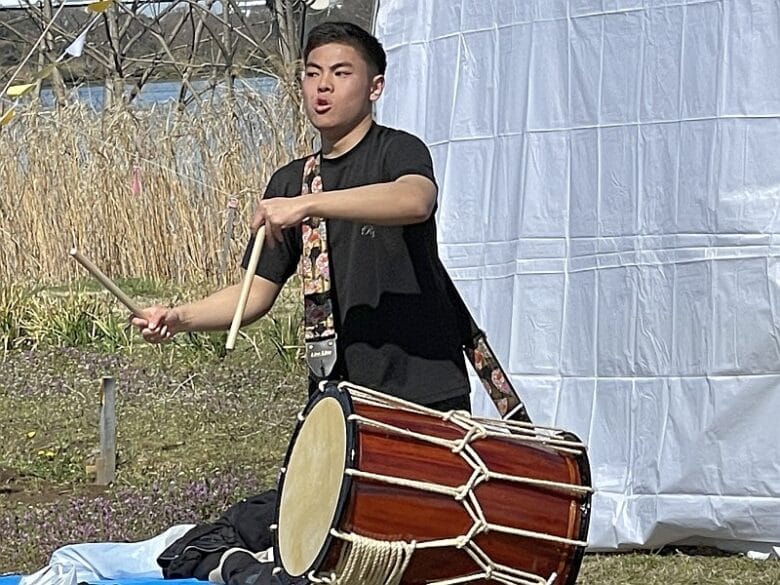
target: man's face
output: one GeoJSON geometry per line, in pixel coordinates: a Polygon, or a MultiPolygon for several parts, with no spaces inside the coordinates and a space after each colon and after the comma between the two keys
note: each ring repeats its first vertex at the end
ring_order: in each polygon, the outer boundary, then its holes
{"type": "Polygon", "coordinates": [[[373,75],[368,65],[357,50],[347,44],[333,43],[321,46],[311,51],[306,62],[303,81],[303,96],[307,115],[317,129],[326,133],[332,131],[344,133],[348,132],[371,112],[372,103],[381,95],[383,80],[382,75],[373,75]]]}

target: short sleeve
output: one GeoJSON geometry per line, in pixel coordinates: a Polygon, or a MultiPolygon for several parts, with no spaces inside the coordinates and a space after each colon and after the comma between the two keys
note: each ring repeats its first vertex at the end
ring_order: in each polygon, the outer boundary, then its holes
{"type": "MultiPolygon", "coordinates": [[[[283,229],[283,241],[272,248],[264,244],[255,274],[278,284],[284,284],[296,270],[301,254],[301,230],[299,226],[283,229]]],[[[281,171],[277,171],[272,177],[265,191],[264,198],[291,196],[283,178],[281,171]]],[[[241,264],[242,268],[246,270],[248,266],[256,236],[252,235],[245,250],[241,264]]]]}
{"type": "Polygon", "coordinates": [[[428,147],[418,138],[406,132],[397,131],[392,137],[389,143],[387,154],[385,158],[385,171],[390,182],[406,175],[420,175],[429,179],[436,185],[432,160],[428,147]]]}

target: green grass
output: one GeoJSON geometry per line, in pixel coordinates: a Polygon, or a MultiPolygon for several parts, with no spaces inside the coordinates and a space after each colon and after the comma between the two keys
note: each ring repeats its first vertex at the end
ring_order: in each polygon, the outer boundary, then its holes
{"type": "Polygon", "coordinates": [[[670,547],[659,553],[643,553],[603,555],[586,555],[577,584],[584,585],[776,585],[780,582],[780,564],[776,561],[754,561],[741,556],[720,554],[702,553],[694,549],[687,552],[670,547]]]}
{"type": "Polygon", "coordinates": [[[264,366],[253,350],[244,348],[224,359],[203,353],[195,365],[175,355],[187,351],[179,348],[168,353],[142,350],[131,356],[106,356],[90,351],[40,351],[33,358],[28,351],[8,355],[3,369],[15,378],[0,387],[0,412],[6,414],[0,456],[6,469],[23,478],[33,478],[54,485],[76,485],[88,482],[84,468],[98,442],[97,425],[100,402],[100,379],[111,375],[117,382],[119,484],[140,487],[152,484],[156,477],[202,477],[217,468],[225,468],[225,449],[230,450],[229,464],[237,468],[271,473],[286,442],[287,425],[304,396],[299,373],[286,372],[272,363],[264,366]]]}
{"type": "Polygon", "coordinates": [[[261,356],[246,342],[225,357],[201,350],[195,352],[183,342],[164,348],[141,346],[132,352],[108,353],[91,348],[55,348],[8,351],[2,364],[4,375],[0,385],[0,415],[4,421],[0,451],[0,531],[5,531],[0,571],[30,571],[43,564],[55,547],[82,540],[144,539],[176,523],[205,521],[219,514],[230,503],[274,484],[296,414],[305,399],[303,364],[286,365],[272,348],[261,356]],[[114,486],[96,489],[86,467],[92,464],[99,444],[98,423],[102,376],[114,377],[117,387],[117,474],[114,486]],[[185,495],[201,482],[204,495],[189,505],[185,495]],[[83,522],[86,507],[105,520],[83,522]],[[47,526],[50,518],[60,518],[56,527],[47,526]],[[170,508],[170,513],[160,514],[160,507],[170,508]]]}
{"type": "MultiPolygon", "coordinates": [[[[181,288],[171,283],[164,283],[139,277],[117,278],[113,282],[131,298],[149,298],[167,296],[180,293],[181,288]]],[[[66,284],[59,284],[39,287],[51,293],[69,295],[75,292],[107,293],[103,287],[95,278],[83,277],[66,284]]]]}

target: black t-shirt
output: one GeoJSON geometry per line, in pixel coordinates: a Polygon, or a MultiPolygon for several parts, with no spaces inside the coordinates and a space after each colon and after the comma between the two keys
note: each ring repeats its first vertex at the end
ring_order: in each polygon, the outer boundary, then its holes
{"type": "MultiPolygon", "coordinates": [[[[338,361],[332,376],[422,404],[428,404],[469,393],[469,387],[462,350],[463,325],[448,293],[448,277],[438,255],[434,214],[423,223],[403,226],[368,225],[344,220],[327,220],[332,299],[338,336],[338,361]]],[[[392,181],[404,175],[421,175],[435,181],[430,153],[422,141],[407,133],[374,124],[364,138],[348,152],[334,159],[322,159],[321,170],[324,192],[392,181]]],[[[284,242],[274,248],[265,247],[255,274],[282,285],[296,270],[302,251],[301,226],[284,230],[284,242]]],[[[298,159],[279,169],[269,181],[265,198],[300,196],[305,159],[298,159]]],[[[252,245],[250,241],[242,264],[246,268],[252,245]]]]}

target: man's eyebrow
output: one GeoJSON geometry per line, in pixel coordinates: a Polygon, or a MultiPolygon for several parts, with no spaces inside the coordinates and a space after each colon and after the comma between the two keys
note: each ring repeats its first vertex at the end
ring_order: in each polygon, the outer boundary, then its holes
{"type": "MultiPolygon", "coordinates": [[[[334,70],[339,68],[344,67],[354,68],[354,64],[349,61],[341,61],[343,62],[338,62],[329,66],[328,69],[334,70]]],[[[315,62],[306,62],[305,68],[315,68],[319,70],[323,70],[324,68],[323,66],[315,62]]]]}

